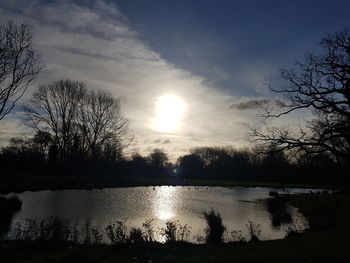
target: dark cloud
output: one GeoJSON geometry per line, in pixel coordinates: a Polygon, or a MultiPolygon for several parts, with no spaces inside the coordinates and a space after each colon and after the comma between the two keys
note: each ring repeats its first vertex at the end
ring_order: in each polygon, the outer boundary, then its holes
{"type": "Polygon", "coordinates": [[[231,105],[230,106],[231,109],[242,110],[251,110],[259,108],[262,105],[270,102],[270,100],[266,98],[253,98],[251,99],[244,99],[238,102],[231,105]]]}
{"type": "Polygon", "coordinates": [[[159,139],[157,139],[152,142],[155,144],[170,144],[171,142],[171,140],[169,139],[163,139],[165,140],[159,139]]]}
{"type": "Polygon", "coordinates": [[[165,139],[163,142],[163,144],[170,144],[171,142],[171,140],[169,139],[165,139]]]}

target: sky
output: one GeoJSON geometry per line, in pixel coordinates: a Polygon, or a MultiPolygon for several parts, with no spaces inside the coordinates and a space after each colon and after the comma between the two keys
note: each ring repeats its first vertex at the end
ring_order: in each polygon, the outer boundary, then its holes
{"type": "MultiPolygon", "coordinates": [[[[48,1],[32,0],[0,0],[0,23],[13,19],[33,25],[35,36],[35,46],[40,52],[45,63],[44,69],[20,102],[25,102],[38,85],[62,79],[82,80],[91,89],[105,89],[121,99],[123,113],[129,120],[130,133],[134,135],[134,142],[127,148],[128,153],[138,152],[146,156],[155,148],[161,148],[167,151],[172,161],[195,146],[231,146],[242,147],[247,145],[247,129],[245,124],[257,122],[256,114],[258,105],[272,95],[263,83],[266,78],[276,77],[280,67],[292,67],[296,59],[301,61],[307,52],[318,52],[320,38],[349,27],[350,1],[314,1],[202,0],[92,0],[84,1],[52,0],[48,1]]],[[[15,110],[0,122],[0,144],[5,145],[10,137],[28,135],[30,131],[21,122],[21,108],[19,103],[15,110]]],[[[297,121],[295,116],[284,121],[290,125],[297,121]]]]}

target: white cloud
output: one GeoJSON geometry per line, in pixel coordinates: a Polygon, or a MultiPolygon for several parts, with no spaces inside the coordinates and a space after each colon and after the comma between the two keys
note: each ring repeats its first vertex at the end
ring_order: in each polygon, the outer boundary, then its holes
{"type": "MultiPolygon", "coordinates": [[[[98,88],[105,89],[122,98],[123,107],[125,114],[130,120],[130,126],[139,143],[132,148],[139,148],[141,153],[146,152],[154,140],[164,136],[163,140],[170,139],[171,143],[163,145],[173,159],[184,152],[183,150],[198,145],[210,145],[243,144],[244,127],[240,124],[249,119],[248,115],[235,115],[228,107],[237,100],[231,96],[224,94],[209,85],[210,81],[178,68],[161,58],[159,54],[152,50],[142,41],[138,37],[129,25],[128,19],[120,13],[116,5],[107,3],[101,0],[91,2],[91,6],[80,6],[70,1],[59,0],[52,3],[47,3],[36,1],[14,0],[0,5],[0,15],[3,21],[10,18],[26,21],[34,25],[36,36],[36,44],[46,62],[46,69],[40,76],[36,83],[46,83],[50,81],[66,78],[83,81],[91,88],[98,88]],[[174,94],[183,99],[186,104],[187,111],[180,130],[177,134],[169,135],[159,133],[153,130],[151,125],[155,112],[155,102],[160,95],[169,94],[174,94]],[[146,139],[149,143],[143,143],[146,139]]],[[[5,121],[0,121],[0,130],[6,130],[7,125],[15,125],[17,129],[21,129],[15,124],[17,120],[9,118],[5,121]]],[[[1,134],[3,140],[8,137],[1,134]]]]}
{"type": "Polygon", "coordinates": [[[23,124],[21,120],[21,115],[22,115],[21,111],[16,113],[11,113],[5,117],[5,118],[0,121],[0,145],[7,145],[9,141],[10,138],[16,137],[20,137],[28,135],[28,128],[26,128],[23,124]]]}

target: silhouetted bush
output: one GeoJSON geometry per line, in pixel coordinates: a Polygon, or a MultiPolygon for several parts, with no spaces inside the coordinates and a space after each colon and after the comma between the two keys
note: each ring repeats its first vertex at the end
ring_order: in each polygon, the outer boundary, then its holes
{"type": "Polygon", "coordinates": [[[0,240],[5,238],[5,234],[9,231],[11,224],[12,219],[15,213],[21,209],[22,205],[22,201],[16,196],[12,196],[8,198],[0,196],[0,240]]]}
{"type": "Polygon", "coordinates": [[[261,226],[260,224],[256,224],[252,221],[250,219],[246,225],[248,232],[250,236],[250,241],[255,242],[260,240],[259,237],[261,233],[261,226]]]}
{"type": "Polygon", "coordinates": [[[26,219],[24,224],[17,223],[14,229],[12,234],[12,238],[16,240],[33,241],[48,241],[56,243],[67,242],[78,242],[78,232],[77,228],[69,225],[69,221],[64,222],[59,218],[53,217],[49,219],[44,219],[40,218],[36,219],[26,219]]]}
{"type": "Polygon", "coordinates": [[[285,225],[291,223],[292,221],[292,215],[291,217],[290,209],[287,203],[288,200],[286,196],[275,196],[277,197],[267,199],[266,202],[267,208],[269,213],[270,213],[272,220],[272,226],[276,228],[280,228],[282,226],[280,225],[285,225]]]}
{"type": "Polygon", "coordinates": [[[124,222],[122,221],[114,221],[116,222],[111,222],[105,229],[107,237],[108,237],[112,244],[125,243],[127,240],[127,229],[124,222]]]}
{"type": "Polygon", "coordinates": [[[166,226],[165,228],[161,228],[160,234],[165,237],[165,241],[168,242],[173,242],[177,241],[182,242],[187,241],[190,234],[190,228],[187,224],[183,225],[180,224],[179,221],[168,221],[166,222],[166,226]]]}
{"type": "MultiPolygon", "coordinates": [[[[63,221],[62,219],[54,217],[47,219],[40,218],[34,219],[26,219],[24,223],[16,223],[12,228],[8,236],[0,240],[14,240],[21,241],[50,243],[55,245],[60,244],[70,244],[68,245],[79,244],[88,246],[105,243],[116,245],[125,244],[139,244],[149,242],[159,243],[154,237],[155,232],[159,236],[163,237],[160,242],[172,243],[181,242],[189,242],[194,239],[199,243],[243,242],[252,241],[259,241],[259,237],[261,233],[261,226],[250,221],[246,225],[250,238],[246,239],[241,230],[233,230],[223,238],[227,228],[222,223],[222,217],[212,209],[210,212],[203,212],[207,225],[203,232],[199,232],[190,239],[191,227],[186,224],[182,225],[177,221],[167,221],[164,228],[159,228],[159,231],[155,231],[152,225],[152,219],[142,224],[142,228],[138,228],[132,227],[129,232],[124,221],[116,221],[109,224],[105,228],[105,232],[91,227],[89,221],[86,221],[84,225],[78,229],[77,225],[71,225],[68,220],[63,221]]],[[[302,225],[298,225],[294,222],[285,226],[286,236],[304,231],[302,225]]]]}
{"type": "Polygon", "coordinates": [[[299,225],[295,222],[291,222],[291,223],[285,225],[284,228],[286,232],[285,237],[288,237],[297,235],[304,232],[305,229],[299,225]]]}
{"type": "Polygon", "coordinates": [[[269,191],[269,196],[274,197],[279,196],[278,192],[276,191],[269,191]]]}
{"type": "Polygon", "coordinates": [[[208,212],[204,211],[203,214],[207,224],[207,226],[205,230],[206,234],[206,242],[209,243],[218,243],[223,241],[223,239],[222,238],[226,228],[225,227],[222,223],[222,219],[219,213],[215,213],[215,212],[212,208],[212,210],[208,212]]]}
{"type": "Polygon", "coordinates": [[[233,242],[246,242],[246,240],[241,230],[232,230],[231,233],[231,237],[230,241],[233,242]]]}
{"type": "Polygon", "coordinates": [[[5,197],[1,197],[0,195],[0,211],[2,211],[2,213],[11,212],[15,212],[20,210],[22,206],[22,201],[16,196],[11,196],[7,198],[5,197]]]}
{"type": "Polygon", "coordinates": [[[92,228],[91,229],[89,221],[86,221],[86,222],[81,232],[82,232],[82,244],[86,245],[90,245],[99,244],[102,242],[103,236],[98,229],[92,228]]]}
{"type": "Polygon", "coordinates": [[[144,237],[144,236],[141,229],[139,228],[131,228],[128,239],[129,242],[134,243],[141,243],[145,242],[144,237]]]}
{"type": "Polygon", "coordinates": [[[143,230],[144,228],[143,237],[144,235],[144,240],[148,242],[152,242],[155,241],[154,236],[155,231],[153,225],[152,226],[153,219],[147,219],[142,225],[143,230]]]}

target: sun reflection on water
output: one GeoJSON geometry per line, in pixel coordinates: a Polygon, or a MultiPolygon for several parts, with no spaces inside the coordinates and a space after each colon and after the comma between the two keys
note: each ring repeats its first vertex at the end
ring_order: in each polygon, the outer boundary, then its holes
{"type": "Polygon", "coordinates": [[[155,217],[163,221],[166,221],[171,219],[175,217],[176,216],[175,209],[175,204],[178,197],[177,195],[176,197],[177,192],[177,188],[173,186],[168,186],[166,187],[158,187],[154,189],[156,192],[153,201],[153,205],[154,213],[155,217]]]}

